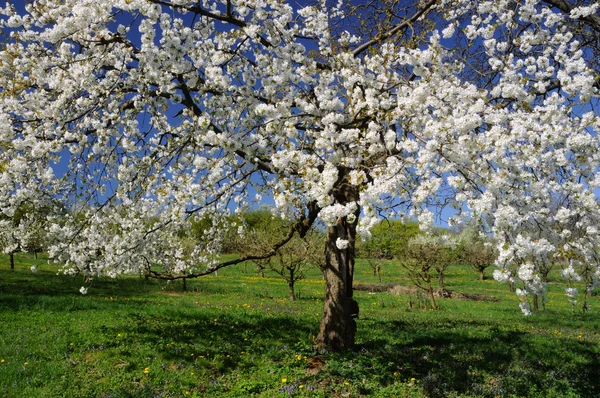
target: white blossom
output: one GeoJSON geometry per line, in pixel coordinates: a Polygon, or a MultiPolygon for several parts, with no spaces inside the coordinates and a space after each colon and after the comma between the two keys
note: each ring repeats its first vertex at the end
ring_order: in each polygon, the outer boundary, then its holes
{"type": "Polygon", "coordinates": [[[519,303],[519,306],[522,312],[525,316],[528,316],[532,314],[530,306],[528,302],[523,301],[519,303]]]}
{"type": "Polygon", "coordinates": [[[595,51],[586,40],[584,25],[598,13],[598,3],[574,7],[569,12],[530,1],[520,2],[447,0],[433,25],[425,23],[426,11],[406,34],[420,33],[415,46],[400,46],[381,31],[378,40],[365,39],[350,29],[344,31],[345,3],[296,7],[276,0],[208,0],[192,5],[203,10],[190,27],[183,15],[185,0],[159,3],[137,0],[74,1],[48,0],[19,10],[7,4],[0,18],[0,30],[11,37],[0,49],[0,240],[3,252],[11,252],[33,241],[35,226],[43,224],[50,256],[72,274],[83,273],[88,277],[148,272],[148,264],[160,265],[164,273],[202,274],[218,263],[232,214],[240,214],[263,201],[274,201],[273,215],[292,221],[322,222],[328,227],[345,226],[365,239],[381,217],[417,218],[423,230],[430,231],[442,206],[452,206],[457,213],[452,220],[477,219],[498,249],[496,279],[505,282],[517,277],[525,293],[543,294],[540,267],[565,257],[576,259],[561,271],[565,280],[593,284],[599,271],[595,251],[600,245],[600,205],[595,193],[600,186],[600,124],[595,51]],[[42,207],[50,202],[67,211],[40,217],[13,219],[23,206],[42,207]],[[182,237],[191,217],[210,221],[200,240],[182,237]],[[449,42],[459,32],[468,39],[449,42]],[[474,64],[467,54],[479,54],[474,64]]]}
{"type": "Polygon", "coordinates": [[[336,243],[336,247],[341,250],[347,249],[349,245],[349,242],[350,241],[339,238],[337,238],[336,243]]]}

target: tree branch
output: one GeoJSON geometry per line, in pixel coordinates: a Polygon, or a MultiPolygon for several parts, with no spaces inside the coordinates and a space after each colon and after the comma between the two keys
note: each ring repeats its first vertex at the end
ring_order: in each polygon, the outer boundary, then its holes
{"type": "Polygon", "coordinates": [[[391,29],[386,32],[381,33],[375,38],[363,44],[357,48],[353,51],[353,55],[355,58],[372,46],[385,40],[392,36],[401,30],[409,26],[418,20],[422,16],[426,14],[437,2],[437,0],[431,0],[424,4],[423,8],[419,10],[410,18],[404,20],[396,25],[391,29]]]}
{"type": "MultiPolygon", "coordinates": [[[[577,7],[565,0],[544,0],[544,2],[558,9],[566,14],[570,14],[572,10],[577,7]]],[[[596,15],[590,15],[585,17],[581,18],[586,24],[596,31],[600,33],[600,16],[596,15]]]]}
{"type": "Polygon", "coordinates": [[[274,244],[272,248],[264,254],[258,255],[242,255],[240,258],[222,262],[204,271],[191,274],[180,275],[162,274],[158,272],[150,270],[148,276],[157,279],[167,280],[188,279],[195,278],[207,275],[227,266],[238,264],[246,261],[267,259],[277,254],[278,250],[290,241],[296,232],[303,239],[308,231],[309,231],[317,217],[320,209],[315,201],[307,203],[308,212],[305,216],[304,213],[295,223],[291,225],[286,236],[278,242],[274,244]]]}

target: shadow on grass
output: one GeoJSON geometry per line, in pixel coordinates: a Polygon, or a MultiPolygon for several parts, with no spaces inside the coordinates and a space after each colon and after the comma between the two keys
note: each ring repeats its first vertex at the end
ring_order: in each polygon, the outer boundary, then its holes
{"type": "MultiPolygon", "coordinates": [[[[454,393],[493,397],[500,396],[557,397],[578,396],[587,397],[600,396],[600,351],[597,344],[575,338],[553,338],[549,335],[541,338],[534,333],[502,330],[485,323],[467,322],[454,322],[453,327],[432,326],[428,328],[406,322],[395,321],[378,324],[378,335],[387,334],[402,342],[393,342],[394,338],[382,338],[368,339],[352,352],[339,354],[339,360],[361,362],[368,358],[369,365],[374,368],[381,367],[381,373],[389,375],[396,372],[408,378],[415,378],[429,397],[443,397],[454,393]]],[[[386,383],[383,377],[382,384],[386,383]]]]}
{"type": "Polygon", "coordinates": [[[347,380],[356,385],[366,385],[359,391],[367,396],[398,381],[414,378],[429,397],[444,397],[449,395],[555,397],[581,396],[585,397],[600,396],[600,360],[598,347],[593,343],[571,338],[550,339],[527,332],[500,330],[484,323],[455,322],[452,327],[433,326],[429,328],[405,322],[374,322],[373,327],[377,328],[377,337],[363,337],[363,342],[352,350],[340,353],[321,353],[312,347],[308,336],[316,332],[318,324],[287,316],[264,316],[260,314],[228,315],[219,316],[176,311],[171,316],[157,319],[140,316],[132,320],[129,332],[155,348],[162,360],[184,366],[197,360],[191,353],[207,359],[199,362],[214,378],[254,367],[269,366],[273,368],[289,366],[290,360],[297,354],[324,358],[324,367],[317,373],[307,372],[303,383],[326,384],[326,380],[347,380]]]}
{"type": "Polygon", "coordinates": [[[79,290],[83,285],[90,286],[89,296],[105,296],[134,297],[155,294],[158,288],[156,281],[130,277],[113,279],[108,277],[98,278],[89,283],[85,283],[81,275],[71,276],[48,271],[39,271],[34,273],[26,269],[0,270],[0,310],[11,310],[44,309],[58,312],[82,309],[88,309],[95,305],[91,301],[79,300],[82,296],[79,290]]]}

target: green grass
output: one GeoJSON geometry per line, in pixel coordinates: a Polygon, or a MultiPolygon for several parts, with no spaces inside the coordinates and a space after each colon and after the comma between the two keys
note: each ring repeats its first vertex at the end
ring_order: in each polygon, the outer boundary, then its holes
{"type": "MultiPolygon", "coordinates": [[[[596,313],[600,300],[593,296],[591,313],[574,312],[557,283],[550,284],[549,302],[543,312],[524,318],[518,309],[518,298],[504,286],[490,280],[479,282],[475,273],[464,267],[450,268],[446,283],[448,289],[498,297],[498,302],[439,299],[440,311],[427,311],[410,308],[416,297],[358,291],[354,294],[361,306],[356,349],[341,353],[317,353],[312,344],[318,329],[322,307],[323,283],[317,270],[297,285],[300,299],[289,303],[286,283],[274,277],[258,278],[252,266],[238,266],[221,270],[218,277],[210,276],[188,282],[188,292],[183,294],[180,282],[168,283],[135,277],[95,280],[85,296],[80,295],[81,277],[56,275],[56,267],[20,254],[14,271],[9,270],[7,257],[0,257],[0,362],[0,395],[4,397],[236,397],[259,396],[337,397],[354,396],[399,397],[446,396],[485,397],[589,397],[600,396],[600,320],[596,313]],[[41,264],[37,273],[28,271],[32,264],[41,264]]],[[[405,273],[391,261],[382,266],[382,282],[408,284],[405,273]]],[[[376,283],[368,264],[357,262],[356,283],[376,283]]]]}

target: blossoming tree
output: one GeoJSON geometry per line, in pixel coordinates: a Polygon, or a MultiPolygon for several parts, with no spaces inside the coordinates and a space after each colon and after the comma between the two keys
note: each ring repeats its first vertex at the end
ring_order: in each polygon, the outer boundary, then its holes
{"type": "Polygon", "coordinates": [[[0,26],[6,38],[0,48],[0,210],[8,216],[22,203],[50,197],[69,208],[68,216],[48,227],[54,243],[49,253],[70,272],[82,271],[87,276],[140,272],[167,279],[198,277],[250,257],[219,263],[218,254],[229,213],[245,208],[266,195],[274,198],[278,215],[295,220],[286,238],[275,244],[269,256],[296,234],[304,235],[317,218],[326,222],[326,290],[318,343],[335,350],[354,343],[356,303],[352,298],[355,238],[367,234],[380,215],[417,217],[424,227],[433,223],[433,206],[449,205],[457,209],[456,218],[473,216],[485,224],[499,247],[497,279],[519,278],[524,290],[537,291],[538,279],[535,263],[523,259],[553,256],[560,249],[597,266],[599,207],[593,190],[600,187],[597,102],[600,23],[597,2],[561,0],[439,0],[396,2],[376,1],[365,4],[320,2],[303,7],[276,0],[35,0],[18,9],[8,4],[2,11],[0,26]],[[174,236],[192,213],[212,220],[192,256],[184,255],[174,236]],[[552,213],[545,205],[558,196],[570,199],[552,213]],[[556,228],[557,222],[572,225],[578,231],[556,228]],[[163,263],[162,271],[149,267],[163,263]]]}

